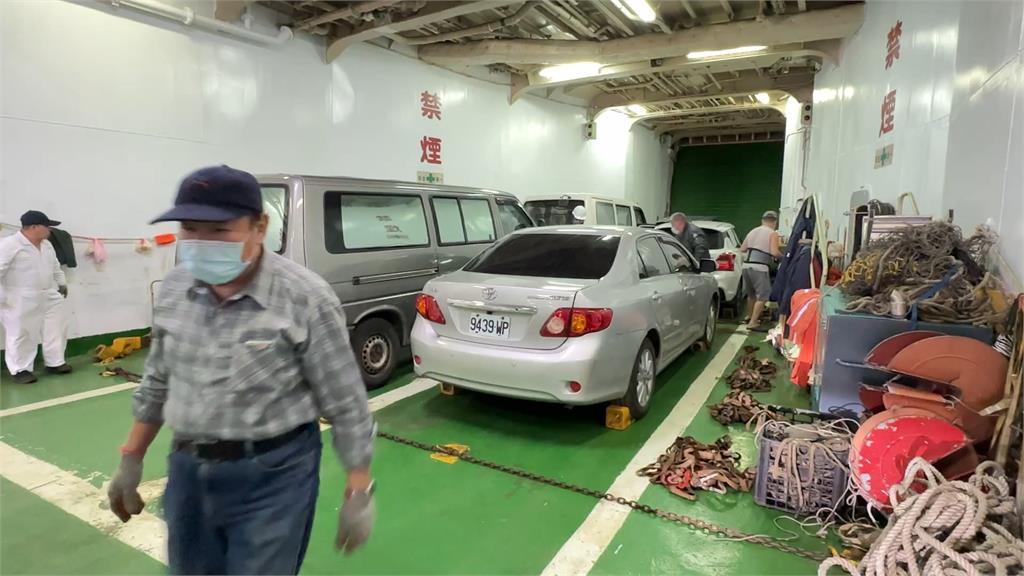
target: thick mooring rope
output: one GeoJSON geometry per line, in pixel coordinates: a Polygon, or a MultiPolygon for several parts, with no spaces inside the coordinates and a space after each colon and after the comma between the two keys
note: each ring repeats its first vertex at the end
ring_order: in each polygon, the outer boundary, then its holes
{"type": "Polygon", "coordinates": [[[916,457],[909,465],[903,482],[890,490],[891,501],[898,502],[887,526],[858,564],[841,557],[829,558],[819,565],[818,576],[825,576],[831,567],[839,567],[849,574],[861,576],[968,576],[1021,574],[1024,569],[1024,542],[1012,534],[1006,527],[1015,525],[1017,513],[1003,469],[993,462],[981,463],[968,481],[947,481],[925,460],[916,457]],[[911,486],[926,486],[924,492],[916,493],[911,486]]]}

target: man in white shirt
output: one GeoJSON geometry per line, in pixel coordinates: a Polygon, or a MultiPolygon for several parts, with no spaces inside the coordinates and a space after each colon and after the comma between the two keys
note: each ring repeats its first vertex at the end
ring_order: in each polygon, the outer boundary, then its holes
{"type": "Polygon", "coordinates": [[[30,384],[38,381],[33,371],[38,346],[42,343],[46,372],[57,374],[71,373],[71,367],[65,363],[66,327],[64,303],[67,293],[66,279],[51,244],[47,241],[51,227],[60,225],[41,212],[29,210],[21,218],[22,230],[0,240],[0,317],[5,333],[5,357],[7,367],[15,383],[30,384]]]}
{"type": "Polygon", "coordinates": [[[762,215],[762,224],[748,233],[739,250],[745,255],[742,273],[742,278],[748,297],[750,315],[745,328],[754,331],[767,331],[767,328],[760,325],[760,319],[771,292],[769,265],[772,260],[781,256],[779,235],[776,231],[778,223],[778,213],[769,210],[762,215]]]}

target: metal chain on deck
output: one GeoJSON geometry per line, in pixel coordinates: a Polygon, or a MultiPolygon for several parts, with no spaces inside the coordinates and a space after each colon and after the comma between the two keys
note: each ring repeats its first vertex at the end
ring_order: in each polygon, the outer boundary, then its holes
{"type": "Polygon", "coordinates": [[[443,454],[455,457],[463,461],[517,477],[629,507],[634,510],[709,534],[719,535],[732,540],[754,543],[762,546],[798,556],[817,562],[825,560],[829,555],[804,550],[772,537],[763,535],[749,534],[702,520],[666,511],[619,496],[552,478],[539,474],[476,457],[449,447],[424,443],[386,432],[380,431],[378,436],[396,443],[416,448],[427,452],[443,454]]]}

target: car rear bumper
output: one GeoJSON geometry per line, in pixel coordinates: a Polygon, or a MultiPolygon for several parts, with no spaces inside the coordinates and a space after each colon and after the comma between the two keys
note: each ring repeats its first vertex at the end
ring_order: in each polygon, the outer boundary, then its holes
{"type": "Polygon", "coordinates": [[[715,279],[720,290],[722,290],[725,300],[730,301],[736,297],[740,282],[741,272],[737,271],[728,272],[726,271],[714,272],[711,274],[715,279]]]}
{"type": "Polygon", "coordinates": [[[640,342],[640,335],[618,335],[610,332],[593,334],[568,340],[559,348],[552,350],[534,350],[487,345],[440,337],[427,321],[416,320],[411,336],[413,354],[420,359],[415,369],[416,375],[480,392],[516,398],[576,405],[593,404],[621,398],[626,392],[640,342]],[[568,386],[574,380],[582,385],[580,392],[573,393],[568,386]]]}

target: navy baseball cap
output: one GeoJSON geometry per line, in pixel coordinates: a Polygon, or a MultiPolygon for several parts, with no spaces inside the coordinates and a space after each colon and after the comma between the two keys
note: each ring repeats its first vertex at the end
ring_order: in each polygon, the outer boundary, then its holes
{"type": "Polygon", "coordinates": [[[38,225],[50,227],[58,226],[62,222],[51,220],[41,211],[29,210],[21,216],[20,220],[23,227],[38,225]]]}
{"type": "Polygon", "coordinates": [[[151,224],[170,221],[224,222],[245,216],[258,215],[263,212],[262,195],[260,185],[252,174],[223,165],[200,169],[186,176],[180,185],[173,208],[152,221],[151,224]]]}

